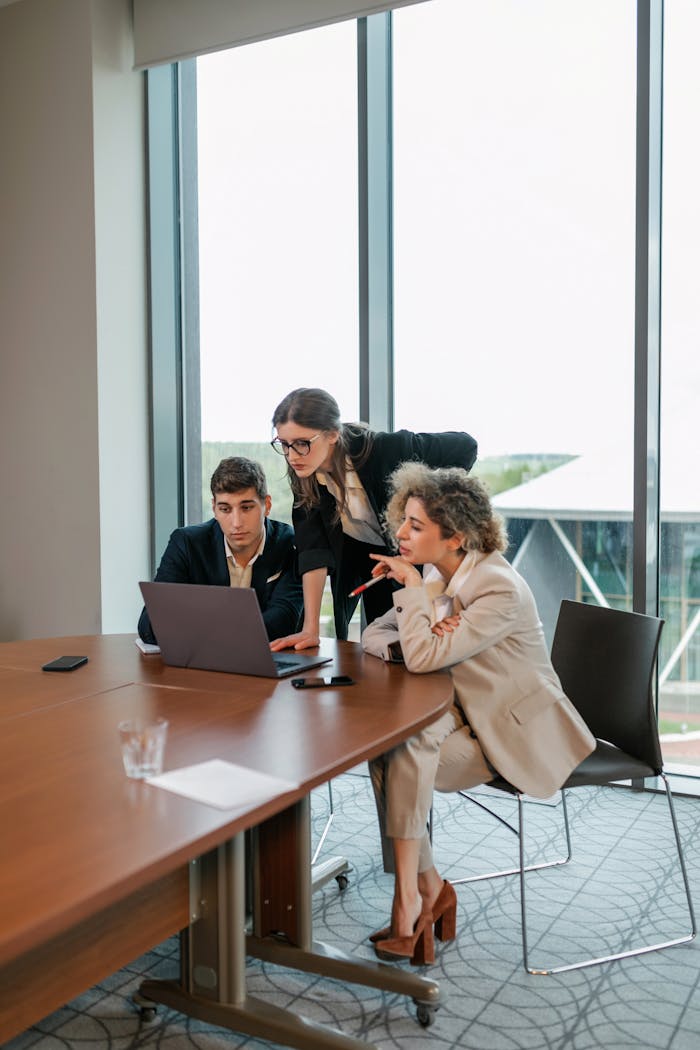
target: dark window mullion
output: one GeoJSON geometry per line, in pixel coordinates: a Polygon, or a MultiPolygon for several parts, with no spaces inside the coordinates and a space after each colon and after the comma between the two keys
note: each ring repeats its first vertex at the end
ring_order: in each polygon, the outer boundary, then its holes
{"type": "Polygon", "coordinates": [[[660,437],[661,207],[663,28],[663,0],[637,0],[637,144],[635,342],[634,509],[633,608],[639,612],[657,616],[659,604],[659,459],[660,437]]]}
{"type": "Polygon", "coordinates": [[[148,119],[148,202],[151,374],[152,561],[154,565],[165,548],[170,532],[184,521],[182,376],[181,359],[181,302],[179,149],[178,70],[176,64],[149,70],[147,75],[148,119]]]}

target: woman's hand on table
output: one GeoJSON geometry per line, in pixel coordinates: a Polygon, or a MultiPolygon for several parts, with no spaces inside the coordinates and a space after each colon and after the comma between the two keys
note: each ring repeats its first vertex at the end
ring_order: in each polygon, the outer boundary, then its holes
{"type": "Polygon", "coordinates": [[[292,648],[299,650],[316,647],[320,644],[320,636],[317,632],[306,630],[301,631],[269,642],[271,651],[279,651],[292,648]]]}

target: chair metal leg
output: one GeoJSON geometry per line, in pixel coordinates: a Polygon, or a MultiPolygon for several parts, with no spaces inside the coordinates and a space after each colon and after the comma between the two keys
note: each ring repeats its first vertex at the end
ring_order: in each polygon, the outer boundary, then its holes
{"type": "Polygon", "coordinates": [[[317,860],[334,818],[334,805],[332,789],[332,782],[328,780],[329,813],[322,833],[313,853],[311,862],[312,866],[316,864],[317,860]]]}
{"type": "Polygon", "coordinates": [[[345,857],[338,855],[333,855],[318,863],[318,858],[334,818],[334,805],[332,787],[332,783],[328,781],[329,813],[322,833],[311,859],[312,892],[314,893],[333,879],[337,880],[338,890],[343,891],[348,885],[348,874],[351,869],[349,862],[345,857]]]}
{"type": "Polygon", "coordinates": [[[562,809],[567,850],[566,856],[552,860],[522,867],[524,861],[522,846],[522,819],[520,815],[523,803],[522,797],[517,794],[519,817],[519,824],[518,828],[513,827],[510,823],[488,807],[462,791],[458,793],[484,810],[519,837],[519,866],[508,869],[482,874],[457,878],[450,878],[451,885],[460,885],[500,877],[520,874],[522,870],[529,871],[535,871],[567,864],[571,859],[572,853],[568,815],[565,792],[561,791],[562,809]]]}
{"type": "MultiPolygon", "coordinates": [[[[685,862],[675,811],[672,794],[666,775],[662,771],[661,776],[664,782],[671,818],[691,923],[691,932],[675,939],[573,963],[544,969],[531,967],[529,963],[527,939],[525,895],[525,871],[529,870],[524,865],[523,822],[522,798],[518,794],[520,841],[520,878],[523,961],[526,971],[533,975],[552,975],[643,954],[688,942],[696,937],[696,923],[685,862]]],[[[562,791],[562,799],[565,800],[565,792],[562,791]]]]}
{"type": "Polygon", "coordinates": [[[683,940],[692,940],[696,935],[697,930],[694,910],[691,895],[686,865],[679,832],[671,788],[666,774],[662,772],[661,776],[663,780],[674,832],[675,839],[684,885],[691,924],[691,933],[683,940]]]}
{"type": "Polygon", "coordinates": [[[477,799],[466,791],[459,791],[456,793],[491,816],[514,834],[518,835],[518,829],[488,806],[477,799]]]}

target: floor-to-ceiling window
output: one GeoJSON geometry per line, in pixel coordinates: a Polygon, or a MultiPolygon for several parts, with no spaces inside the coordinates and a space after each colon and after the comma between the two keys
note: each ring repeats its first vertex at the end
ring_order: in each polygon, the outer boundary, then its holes
{"type": "Polygon", "coordinates": [[[481,452],[476,470],[486,478],[511,525],[511,555],[532,584],[550,637],[562,597],[588,598],[629,608],[634,366],[635,111],[635,4],[631,1],[492,0],[488,3],[437,0],[394,13],[395,425],[422,429],[465,428],[478,438],[481,452]]]}
{"type": "Polygon", "coordinates": [[[700,4],[695,0],[665,0],[664,69],[661,411],[660,497],[661,507],[661,614],[666,620],[659,667],[659,711],[664,751],[667,762],[697,769],[700,762],[700,476],[697,463],[697,414],[700,401],[700,261],[700,68],[696,57],[700,31],[700,4]]]}
{"type": "Polygon", "coordinates": [[[208,478],[222,456],[242,453],[263,461],[273,498],[273,516],[290,521],[291,499],[283,460],[270,449],[271,417],[276,404],[295,386],[321,386],[335,393],[346,418],[358,416],[358,323],[356,23],[348,22],[213,54],[197,59],[197,108],[200,352],[203,514],[209,514],[208,478]]]}
{"type": "MultiPolygon", "coordinates": [[[[372,18],[374,47],[384,32],[392,98],[391,118],[373,120],[372,108],[386,103],[360,83],[358,120],[358,24],[350,21],[197,59],[198,277],[203,513],[207,513],[208,474],[221,456],[237,451],[264,459],[278,517],[290,516],[283,464],[268,448],[271,410],[294,385],[323,385],[337,396],[345,419],[359,415],[360,365],[379,378],[379,355],[363,334],[386,316],[393,331],[393,383],[387,415],[397,428],[470,430],[480,443],[479,470],[509,524],[512,558],[534,589],[549,638],[562,596],[630,609],[633,602],[633,560],[651,556],[633,548],[634,464],[645,462],[646,449],[633,447],[635,411],[635,184],[637,17],[643,0],[432,0],[372,18]],[[386,217],[394,272],[378,305],[376,291],[363,299],[363,245],[376,243],[371,206],[364,212],[359,181],[364,97],[372,133],[385,126],[386,217]]],[[[666,620],[660,660],[662,725],[669,760],[691,763],[700,638],[700,503],[692,460],[698,341],[697,278],[697,74],[693,56],[700,14],[696,0],[666,0],[660,608],[666,620]]]]}

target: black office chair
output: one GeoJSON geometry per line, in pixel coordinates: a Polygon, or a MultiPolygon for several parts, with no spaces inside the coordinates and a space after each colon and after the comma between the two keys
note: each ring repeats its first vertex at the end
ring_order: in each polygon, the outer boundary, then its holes
{"type": "Polygon", "coordinates": [[[519,866],[511,870],[451,880],[456,884],[518,873],[520,880],[523,956],[524,967],[530,974],[553,974],[637,955],[691,941],[696,935],[695,918],[671,791],[664,770],[652,689],[652,678],[663,620],[648,616],[564,600],[561,605],[552,647],[552,662],[561,680],[563,689],[597,739],[596,750],[576,768],[562,787],[561,796],[568,856],[540,865],[525,866],[523,795],[514,787],[498,776],[488,785],[516,796],[518,803],[518,827],[519,847],[519,866]],[[568,862],[572,854],[566,800],[567,789],[626,780],[640,780],[647,777],[661,777],[665,787],[691,922],[691,932],[675,939],[618,952],[566,965],[534,968],[529,965],[525,896],[525,872],[568,862]]]}

